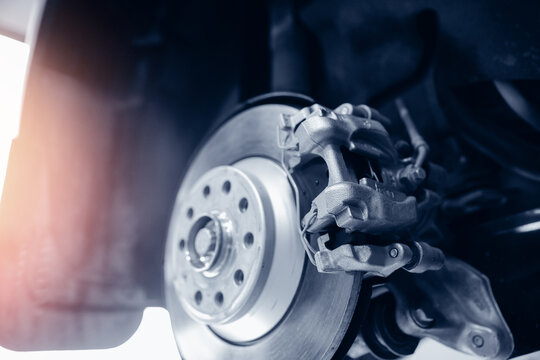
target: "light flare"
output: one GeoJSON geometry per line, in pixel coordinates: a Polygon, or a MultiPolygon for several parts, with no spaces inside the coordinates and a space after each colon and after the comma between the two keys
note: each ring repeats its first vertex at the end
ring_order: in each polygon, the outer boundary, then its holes
{"type": "Polygon", "coordinates": [[[25,84],[30,48],[28,44],[0,35],[0,202],[2,196],[3,188],[12,140],[17,136],[19,127],[25,84]]]}

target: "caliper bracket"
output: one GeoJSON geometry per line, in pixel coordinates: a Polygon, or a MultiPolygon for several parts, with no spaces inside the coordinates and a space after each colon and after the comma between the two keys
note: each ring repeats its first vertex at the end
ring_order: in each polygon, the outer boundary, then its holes
{"type": "Polygon", "coordinates": [[[333,250],[327,249],[325,243],[330,240],[328,233],[318,237],[319,250],[315,255],[315,262],[319,272],[330,273],[344,271],[363,271],[374,275],[386,277],[401,268],[414,273],[424,272],[430,270],[439,270],[444,264],[445,257],[442,251],[423,242],[414,242],[410,245],[399,243],[395,243],[385,246],[369,245],[357,245],[345,244],[340,246],[333,250]]]}

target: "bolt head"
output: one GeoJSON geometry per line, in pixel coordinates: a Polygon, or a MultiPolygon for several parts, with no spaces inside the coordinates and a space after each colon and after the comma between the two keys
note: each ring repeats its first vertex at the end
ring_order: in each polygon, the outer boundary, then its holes
{"type": "Polygon", "coordinates": [[[472,338],[472,341],[475,347],[479,348],[483,346],[484,344],[484,340],[482,336],[478,335],[474,335],[472,338]]]}
{"type": "Polygon", "coordinates": [[[422,308],[415,308],[415,309],[411,311],[411,314],[413,319],[416,324],[422,328],[428,328],[432,326],[434,322],[435,321],[433,317],[429,316],[422,308]]]}
{"type": "Polygon", "coordinates": [[[423,181],[426,177],[426,173],[424,169],[420,168],[415,168],[412,173],[412,177],[414,182],[419,182],[423,181]]]}

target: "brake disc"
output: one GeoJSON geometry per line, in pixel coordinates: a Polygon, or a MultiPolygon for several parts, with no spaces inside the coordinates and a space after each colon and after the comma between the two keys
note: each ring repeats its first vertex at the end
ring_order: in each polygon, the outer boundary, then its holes
{"type": "MultiPolygon", "coordinates": [[[[300,238],[294,195],[285,172],[279,164],[281,153],[275,136],[282,114],[294,114],[298,109],[289,105],[267,104],[254,107],[236,115],[217,129],[199,150],[185,177],[177,197],[169,229],[165,258],[165,283],[167,306],[170,313],[174,334],[180,353],[184,359],[329,359],[338,351],[349,328],[357,304],[362,273],[321,274],[314,266],[308,266],[300,238]]],[[[301,206],[309,208],[309,199],[303,198],[301,206]]]]}

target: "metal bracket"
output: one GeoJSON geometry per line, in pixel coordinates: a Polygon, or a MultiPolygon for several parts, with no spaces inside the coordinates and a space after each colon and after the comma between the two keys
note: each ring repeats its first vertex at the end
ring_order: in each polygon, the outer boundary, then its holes
{"type": "Polygon", "coordinates": [[[498,307],[492,292],[488,278],[473,267],[455,258],[448,258],[442,270],[415,275],[404,272],[397,272],[389,277],[388,286],[396,298],[397,305],[396,314],[396,319],[399,326],[405,333],[417,337],[430,337],[448,346],[469,354],[489,359],[496,360],[508,359],[513,350],[513,337],[498,307]]]}
{"type": "Polygon", "coordinates": [[[318,271],[326,273],[348,271],[362,271],[385,277],[407,264],[411,261],[413,254],[410,248],[402,244],[396,243],[386,246],[365,245],[353,246],[348,244],[342,245],[333,250],[328,250],[325,246],[325,242],[329,241],[329,236],[326,234],[319,237],[318,241],[320,250],[315,255],[315,259],[318,271]]]}
{"type": "Polygon", "coordinates": [[[325,243],[330,240],[328,233],[318,237],[319,250],[315,255],[315,260],[318,271],[326,273],[345,271],[361,271],[373,274],[379,276],[387,277],[395,271],[402,268],[410,272],[424,272],[430,270],[438,270],[443,266],[445,257],[441,251],[425,243],[415,242],[410,246],[399,243],[394,243],[386,246],[366,245],[355,245],[345,244],[340,246],[333,250],[327,249],[325,243]]]}

